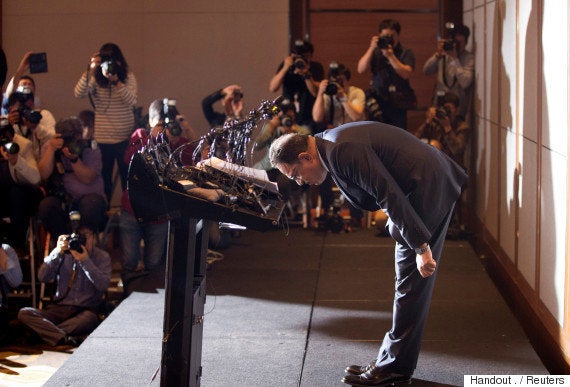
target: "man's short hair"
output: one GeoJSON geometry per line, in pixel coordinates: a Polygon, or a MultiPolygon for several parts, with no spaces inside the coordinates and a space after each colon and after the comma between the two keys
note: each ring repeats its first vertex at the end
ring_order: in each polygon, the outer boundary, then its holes
{"type": "Polygon", "coordinates": [[[83,134],[83,125],[80,119],[74,116],[59,120],[55,125],[55,132],[62,135],[63,138],[81,138],[83,134]]]}
{"type": "Polygon", "coordinates": [[[275,168],[279,164],[293,164],[298,162],[298,155],[303,152],[307,151],[308,147],[308,135],[304,135],[296,133],[290,133],[282,136],[273,141],[270,147],[269,154],[270,162],[275,168]]]}
{"type": "Polygon", "coordinates": [[[149,121],[149,125],[152,127],[156,125],[161,119],[161,115],[163,108],[163,99],[154,99],[156,100],[152,101],[149,107],[149,113],[148,111],[149,121]]]}
{"type": "Polygon", "coordinates": [[[298,39],[300,40],[295,40],[295,41],[291,50],[291,52],[298,55],[302,55],[308,53],[313,54],[314,52],[314,48],[312,44],[308,41],[306,40],[302,40],[298,39]]]}
{"type": "Polygon", "coordinates": [[[384,19],[386,20],[381,21],[379,25],[379,28],[378,32],[380,32],[385,29],[390,29],[396,31],[400,36],[401,27],[399,22],[393,19],[384,19]]]}
{"type": "Polygon", "coordinates": [[[448,103],[452,103],[457,107],[459,107],[460,101],[458,95],[452,92],[446,92],[443,98],[443,104],[448,103]]]}
{"type": "Polygon", "coordinates": [[[470,34],[470,29],[466,26],[462,24],[460,24],[454,27],[454,35],[461,35],[465,37],[466,42],[468,41],[470,34]]]}
{"type": "Polygon", "coordinates": [[[34,88],[35,90],[36,86],[34,79],[31,76],[27,75],[23,75],[21,76],[19,81],[24,80],[22,79],[29,80],[34,88]]]}

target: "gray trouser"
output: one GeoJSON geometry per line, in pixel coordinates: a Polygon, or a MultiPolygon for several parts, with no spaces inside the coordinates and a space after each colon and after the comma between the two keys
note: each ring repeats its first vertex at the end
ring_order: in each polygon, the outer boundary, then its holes
{"type": "Polygon", "coordinates": [[[18,319],[24,324],[34,331],[47,343],[54,346],[64,339],[68,336],[83,336],[89,334],[96,328],[99,323],[99,318],[97,314],[90,310],[85,309],[81,307],[66,305],[53,304],[47,306],[45,310],[40,310],[29,307],[22,308],[18,313],[18,319]]]}
{"type": "Polygon", "coordinates": [[[412,375],[415,369],[419,355],[423,333],[428,314],[440,259],[450,220],[453,214],[453,208],[438,227],[432,234],[432,238],[429,242],[433,257],[437,264],[436,271],[431,277],[422,278],[417,268],[415,251],[407,246],[397,242],[395,252],[395,295],[393,307],[393,321],[391,330],[386,333],[378,354],[376,364],[384,373],[396,373],[406,375],[412,375]]]}

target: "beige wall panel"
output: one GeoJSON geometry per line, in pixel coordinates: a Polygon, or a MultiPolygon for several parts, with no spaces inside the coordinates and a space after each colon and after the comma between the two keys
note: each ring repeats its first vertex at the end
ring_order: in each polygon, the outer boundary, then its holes
{"type": "Polygon", "coordinates": [[[538,31],[537,0],[527,1],[519,2],[519,76],[520,80],[519,85],[519,108],[518,112],[519,120],[519,133],[534,142],[538,141],[538,125],[537,116],[538,96],[540,92],[540,80],[538,76],[539,51],[538,48],[538,31]]]}
{"type": "Polygon", "coordinates": [[[207,94],[230,83],[241,83],[245,90],[246,112],[258,105],[261,99],[268,99],[277,96],[268,92],[268,84],[278,65],[288,52],[288,4],[284,2],[244,1],[236,9],[235,2],[188,2],[180,0],[164,2],[107,2],[83,3],[68,1],[50,1],[48,7],[38,3],[13,1],[3,2],[3,36],[18,36],[17,40],[4,39],[3,46],[8,58],[9,74],[14,71],[26,51],[47,51],[50,73],[37,75],[38,91],[43,106],[53,112],[56,118],[66,117],[90,106],[88,101],[73,98],[73,86],[86,67],[91,54],[107,41],[115,42],[121,47],[139,83],[139,105],[146,111],[153,98],[168,96],[178,99],[180,109],[201,135],[209,128],[201,111],[200,101],[207,94]],[[39,26],[22,33],[22,25],[39,26]],[[49,13],[58,14],[58,19],[51,17],[49,13]]]}
{"type": "Polygon", "coordinates": [[[542,99],[542,137],[543,145],[563,155],[567,155],[568,111],[568,51],[560,48],[568,47],[568,38],[567,33],[560,33],[566,30],[561,26],[567,26],[568,21],[567,2],[551,0],[544,2],[544,14],[542,28],[543,66],[543,75],[544,79],[542,99]]]}
{"type": "Polygon", "coordinates": [[[464,0],[463,3],[463,12],[472,11],[473,7],[473,0],[464,0]]]}
{"type": "Polygon", "coordinates": [[[484,6],[484,4],[489,0],[472,0],[474,8],[475,7],[480,7],[484,6]]]}
{"type": "Polygon", "coordinates": [[[474,83],[475,81],[474,90],[473,107],[475,115],[483,117],[485,106],[488,102],[485,98],[486,88],[486,73],[485,54],[485,19],[484,8],[478,8],[473,11],[473,24],[471,30],[472,51],[475,55],[474,66],[474,83]]]}
{"type": "Polygon", "coordinates": [[[499,242],[502,248],[511,261],[515,262],[515,248],[516,222],[516,194],[515,189],[517,176],[516,173],[516,136],[513,132],[500,127],[501,139],[501,149],[500,180],[499,209],[500,229],[499,242]]]}
{"type": "Polygon", "coordinates": [[[499,123],[499,113],[501,105],[499,91],[499,87],[501,79],[500,74],[500,70],[502,63],[499,40],[501,27],[499,9],[494,2],[486,5],[485,9],[486,15],[486,30],[485,43],[486,57],[485,61],[486,71],[486,90],[485,95],[486,101],[484,116],[494,123],[499,123]]]}
{"type": "Polygon", "coordinates": [[[498,238],[498,215],[499,211],[498,200],[498,156],[499,152],[497,138],[498,126],[487,121],[480,121],[478,125],[478,153],[476,166],[477,170],[477,214],[493,237],[498,238]]]}
{"type": "Polygon", "coordinates": [[[521,171],[519,182],[519,229],[518,252],[518,267],[523,276],[531,287],[535,289],[536,261],[536,247],[537,239],[536,234],[537,226],[537,190],[538,184],[537,175],[538,155],[536,143],[523,138],[519,140],[521,145],[520,153],[522,154],[521,171]]]}
{"type": "Polygon", "coordinates": [[[502,39],[499,64],[500,78],[500,127],[513,132],[516,130],[515,125],[515,117],[513,116],[516,112],[517,66],[517,54],[516,39],[516,1],[510,1],[508,2],[501,2],[499,6],[499,11],[502,39]]]}
{"type": "Polygon", "coordinates": [[[566,239],[567,189],[566,185],[567,167],[567,159],[557,153],[543,147],[542,152],[541,193],[541,220],[540,227],[541,231],[540,252],[540,297],[555,318],[562,324],[564,306],[565,253],[566,239]]]}

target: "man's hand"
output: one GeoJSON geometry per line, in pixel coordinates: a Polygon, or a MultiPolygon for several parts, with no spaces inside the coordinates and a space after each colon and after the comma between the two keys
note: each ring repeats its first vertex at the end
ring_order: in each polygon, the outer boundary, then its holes
{"type": "Polygon", "coordinates": [[[70,250],[70,252],[74,259],[79,262],[84,262],[89,256],[87,249],[84,245],[81,245],[82,250],[83,251],[79,252],[75,250],[70,250]]]}
{"type": "Polygon", "coordinates": [[[433,259],[431,250],[428,251],[420,255],[416,255],[416,261],[418,270],[421,276],[425,278],[430,276],[434,274],[437,264],[435,260],[433,259]]]}

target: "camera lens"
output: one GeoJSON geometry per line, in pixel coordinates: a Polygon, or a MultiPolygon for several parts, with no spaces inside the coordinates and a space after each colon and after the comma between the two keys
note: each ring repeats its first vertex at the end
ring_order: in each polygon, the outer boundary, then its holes
{"type": "Polygon", "coordinates": [[[292,120],[289,116],[285,115],[281,117],[281,126],[287,127],[291,127],[293,125],[293,121],[292,120]]]}
{"type": "Polygon", "coordinates": [[[335,83],[329,83],[326,87],[324,93],[330,96],[336,95],[338,92],[338,85],[335,83]]]}

